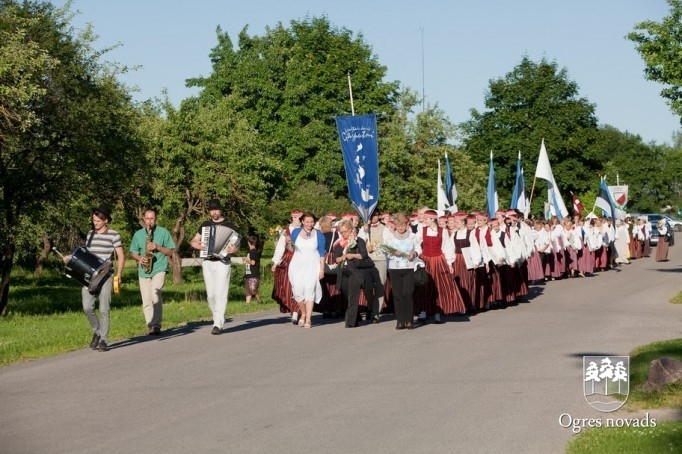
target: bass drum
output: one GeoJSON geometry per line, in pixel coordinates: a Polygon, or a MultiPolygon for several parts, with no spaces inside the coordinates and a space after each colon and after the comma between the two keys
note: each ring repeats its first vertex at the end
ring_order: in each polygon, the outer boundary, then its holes
{"type": "Polygon", "coordinates": [[[105,281],[110,275],[111,265],[111,261],[103,261],[98,257],[90,252],[84,246],[78,246],[72,252],[71,257],[66,266],[65,275],[76,280],[88,289],[91,294],[98,293],[105,281]]]}

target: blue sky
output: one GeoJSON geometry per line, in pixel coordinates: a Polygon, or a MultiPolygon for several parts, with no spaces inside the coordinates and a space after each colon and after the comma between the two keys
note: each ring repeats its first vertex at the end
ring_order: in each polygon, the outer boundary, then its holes
{"type": "MultiPolygon", "coordinates": [[[[482,109],[489,80],[503,77],[519,64],[524,54],[535,62],[544,57],[557,62],[579,86],[579,95],[595,104],[598,121],[641,136],[646,142],[670,143],[673,132],[681,130],[679,118],[673,115],[659,94],[662,86],[644,79],[644,64],[632,43],[624,38],[637,22],[649,19],[658,21],[669,12],[666,0],[575,0],[571,2],[544,0],[411,1],[393,0],[300,1],[264,0],[237,1],[196,0],[192,2],[159,0],[118,0],[114,1],[74,0],[73,7],[78,13],[74,19],[76,28],[90,22],[99,36],[96,46],[102,48],[121,43],[120,47],[107,54],[106,59],[141,68],[122,77],[121,81],[140,90],[133,95],[138,101],[159,96],[165,87],[174,104],[198,92],[185,87],[186,78],[209,75],[211,70],[208,54],[217,42],[215,32],[218,25],[236,41],[237,34],[246,24],[251,35],[263,35],[265,27],[313,16],[326,15],[333,24],[362,34],[382,64],[388,68],[387,80],[396,80],[420,93],[424,90],[428,104],[438,104],[453,123],[469,120],[471,108],[482,109]]],[[[63,6],[64,0],[53,0],[54,5],[63,6]]]]}

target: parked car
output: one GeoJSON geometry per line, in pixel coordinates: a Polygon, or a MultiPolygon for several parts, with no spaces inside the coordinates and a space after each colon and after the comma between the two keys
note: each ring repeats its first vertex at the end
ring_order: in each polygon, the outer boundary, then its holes
{"type": "Polygon", "coordinates": [[[650,243],[653,246],[657,245],[660,235],[657,227],[659,219],[663,219],[667,222],[668,230],[670,233],[669,246],[674,245],[674,235],[675,231],[682,231],[682,221],[665,214],[655,213],[647,213],[643,214],[635,213],[631,213],[627,215],[635,219],[645,215],[652,228],[650,243]]]}
{"type": "Polygon", "coordinates": [[[674,245],[674,235],[675,231],[680,231],[682,228],[682,222],[674,219],[667,215],[661,214],[646,214],[647,217],[652,226],[652,239],[653,241],[653,232],[655,228],[657,237],[655,243],[652,241],[650,241],[651,244],[658,244],[658,238],[660,235],[657,228],[658,222],[662,219],[667,223],[667,229],[670,234],[669,239],[669,244],[670,246],[674,245]],[[673,222],[678,223],[674,226],[673,222]]]}

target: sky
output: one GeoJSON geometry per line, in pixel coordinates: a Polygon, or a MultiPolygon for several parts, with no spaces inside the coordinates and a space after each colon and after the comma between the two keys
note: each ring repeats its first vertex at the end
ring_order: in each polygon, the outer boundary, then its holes
{"type": "MultiPolygon", "coordinates": [[[[198,94],[197,89],[184,87],[186,78],[211,75],[211,66],[208,54],[217,43],[216,29],[219,25],[237,43],[237,35],[247,25],[249,35],[264,35],[266,27],[325,14],[333,25],[362,35],[382,65],[388,68],[387,79],[424,94],[427,105],[438,105],[454,124],[470,120],[470,109],[484,110],[484,99],[491,79],[503,78],[526,56],[537,63],[543,58],[557,63],[579,87],[578,95],[594,104],[598,122],[641,137],[646,142],[671,143],[673,133],[682,130],[679,117],[673,115],[659,93],[664,86],[644,79],[644,63],[632,43],[624,38],[636,23],[646,20],[659,21],[670,12],[666,0],[574,0],[570,2],[546,0],[446,0],[434,1],[380,0],[312,1],[252,0],[248,1],[218,0],[171,1],[165,0],[75,0],[73,25],[78,29],[90,23],[99,37],[94,47],[103,48],[121,45],[105,55],[106,60],[140,68],[121,76],[120,81],[137,90],[132,96],[139,101],[161,96],[163,89],[177,107],[184,98],[198,94]]],[[[52,0],[56,6],[62,6],[66,0],[52,0]]]]}

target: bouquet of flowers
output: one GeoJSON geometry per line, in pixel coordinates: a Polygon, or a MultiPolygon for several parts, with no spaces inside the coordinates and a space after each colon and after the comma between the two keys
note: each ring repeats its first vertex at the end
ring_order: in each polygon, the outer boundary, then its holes
{"type": "Polygon", "coordinates": [[[397,249],[387,244],[382,244],[378,247],[380,251],[387,255],[399,256],[400,257],[405,256],[405,254],[397,249]]]}

